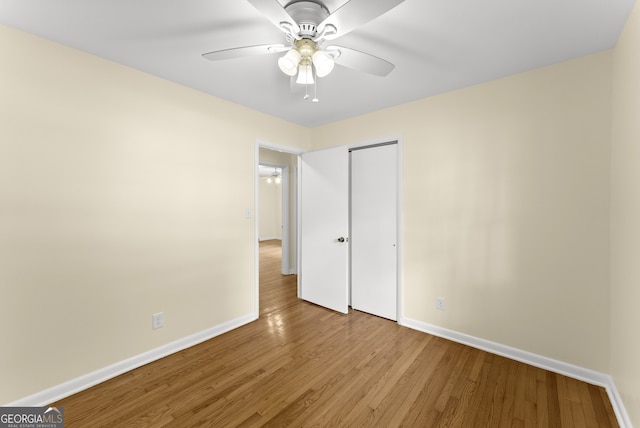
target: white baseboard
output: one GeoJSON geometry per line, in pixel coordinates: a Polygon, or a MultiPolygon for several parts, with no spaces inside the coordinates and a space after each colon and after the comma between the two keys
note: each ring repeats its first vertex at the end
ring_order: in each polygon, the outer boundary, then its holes
{"type": "Polygon", "coordinates": [[[553,372],[557,373],[605,388],[610,400],[618,422],[622,428],[632,428],[630,420],[611,376],[598,372],[532,353],[444,328],[407,318],[402,318],[397,321],[401,325],[436,336],[440,337],[494,354],[518,361],[553,372]]]}
{"type": "Polygon", "coordinates": [[[262,241],[277,240],[281,241],[283,239],[280,237],[270,237],[266,236],[268,237],[259,237],[259,241],[262,242],[262,241]]]}
{"type": "Polygon", "coordinates": [[[258,319],[258,314],[251,313],[167,344],[87,374],[81,376],[11,403],[4,406],[44,406],[69,396],[134,369],[195,345],[227,332],[258,319]]]}

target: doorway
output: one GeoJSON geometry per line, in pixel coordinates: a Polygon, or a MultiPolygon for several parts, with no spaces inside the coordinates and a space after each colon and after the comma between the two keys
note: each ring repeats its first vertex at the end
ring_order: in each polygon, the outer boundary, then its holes
{"type": "Polygon", "coordinates": [[[258,239],[279,239],[282,243],[282,274],[287,275],[297,273],[297,233],[296,229],[297,221],[297,172],[298,154],[272,148],[273,147],[261,145],[257,147],[258,153],[257,165],[258,171],[256,202],[258,239]],[[264,190],[272,196],[271,206],[260,199],[260,190],[264,190]],[[266,223],[276,221],[272,219],[277,216],[277,224],[271,224],[271,231],[262,231],[260,226],[269,227],[266,223]],[[272,210],[272,213],[261,212],[262,209],[272,210]],[[265,220],[266,215],[271,215],[272,220],[265,220]],[[273,210],[278,211],[275,215],[273,210]]]}
{"type": "Polygon", "coordinates": [[[273,263],[275,255],[279,255],[280,275],[293,277],[292,281],[297,285],[297,243],[298,239],[297,226],[297,188],[298,152],[292,149],[258,141],[255,141],[255,199],[254,203],[255,211],[254,225],[255,231],[255,262],[256,266],[255,289],[255,312],[260,313],[260,297],[261,243],[268,243],[272,250],[269,256],[269,263],[273,263]],[[263,204],[260,193],[261,186],[274,198],[269,203],[263,204]],[[271,218],[265,220],[263,214],[268,214],[271,218]],[[268,209],[271,213],[264,213],[268,209]]]}
{"type": "Polygon", "coordinates": [[[279,241],[282,249],[280,258],[281,272],[284,276],[296,272],[290,267],[291,263],[290,250],[291,246],[290,237],[291,224],[289,220],[291,216],[290,207],[289,175],[290,168],[288,164],[268,162],[261,160],[258,169],[258,194],[257,219],[258,241],[279,241]]]}

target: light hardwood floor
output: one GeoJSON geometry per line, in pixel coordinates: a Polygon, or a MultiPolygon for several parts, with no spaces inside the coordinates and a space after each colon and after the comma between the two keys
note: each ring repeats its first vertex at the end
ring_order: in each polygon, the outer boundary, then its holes
{"type": "Polygon", "coordinates": [[[66,427],[177,427],[288,426],[441,427],[601,427],[618,426],[605,389],[400,326],[396,323],[356,311],[342,315],[297,299],[295,276],[280,276],[279,241],[266,241],[260,245],[260,320],[125,374],[54,404],[64,406],[66,427]]]}

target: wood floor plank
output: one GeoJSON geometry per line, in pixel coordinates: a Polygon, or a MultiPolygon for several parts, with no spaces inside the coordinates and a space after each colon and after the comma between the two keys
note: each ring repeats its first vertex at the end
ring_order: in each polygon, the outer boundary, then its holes
{"type": "Polygon", "coordinates": [[[547,395],[548,391],[548,387],[545,380],[539,376],[536,380],[537,391],[536,398],[536,426],[540,428],[549,426],[549,416],[548,399],[547,395]]]}
{"type": "Polygon", "coordinates": [[[517,385],[517,373],[519,365],[516,363],[511,361],[506,363],[507,365],[507,371],[505,385],[505,391],[504,400],[501,412],[500,422],[499,426],[509,426],[513,420],[515,405],[515,393],[517,385]]]}
{"type": "MultiPolygon", "coordinates": [[[[444,369],[452,358],[447,352],[446,347],[441,346],[427,353],[423,352],[414,362],[411,368],[407,372],[403,380],[396,385],[395,401],[389,401],[387,416],[386,420],[384,418],[379,422],[385,426],[399,426],[406,422],[408,424],[407,416],[416,405],[416,401],[425,388],[432,388],[438,390],[444,387],[444,381],[443,377],[437,375],[438,369],[444,369]]],[[[412,425],[417,422],[413,420],[412,425]]]]}
{"type": "Polygon", "coordinates": [[[280,241],[265,241],[260,244],[260,318],[252,323],[124,374],[52,404],[65,407],[65,427],[258,427],[355,426],[456,427],[616,427],[615,413],[604,389],[479,350],[403,327],[394,322],[353,310],[346,316],[298,299],[295,275],[280,275],[280,241]]]}
{"type": "Polygon", "coordinates": [[[577,403],[581,405],[581,409],[584,415],[585,421],[585,426],[588,428],[599,428],[599,425],[597,423],[597,417],[595,408],[594,404],[591,399],[591,396],[589,391],[589,387],[586,383],[580,382],[576,382],[580,399],[577,403]]]}
{"type": "Polygon", "coordinates": [[[516,388],[515,391],[513,420],[524,422],[525,416],[525,404],[526,398],[525,398],[527,382],[526,381],[526,374],[527,366],[519,364],[518,363],[516,373],[516,380],[515,384],[516,388]]]}
{"type": "Polygon", "coordinates": [[[546,380],[547,388],[547,401],[548,413],[549,427],[554,428],[562,426],[560,406],[560,400],[558,392],[557,379],[557,375],[548,371],[546,375],[547,381],[546,380]]]}
{"type": "Polygon", "coordinates": [[[450,393],[457,378],[457,373],[461,372],[455,368],[461,368],[469,355],[467,347],[461,347],[462,353],[451,352],[448,346],[443,346],[441,349],[442,355],[437,365],[424,382],[419,393],[413,400],[410,411],[406,415],[402,421],[402,426],[413,426],[426,420],[431,422],[439,417],[449,399],[450,393]],[[444,377],[442,373],[448,374],[444,377]]]}
{"type": "Polygon", "coordinates": [[[490,377],[488,393],[486,397],[487,404],[483,406],[486,410],[483,418],[481,421],[487,426],[499,426],[502,410],[505,402],[506,388],[506,381],[508,374],[508,365],[502,363],[500,360],[499,363],[492,365],[492,373],[490,377]]]}
{"type": "Polygon", "coordinates": [[[456,362],[451,371],[452,375],[446,376],[441,376],[440,378],[445,379],[446,383],[443,389],[439,395],[435,404],[435,409],[440,412],[444,411],[447,403],[452,394],[456,381],[460,378],[456,374],[461,373],[463,368],[467,362],[471,353],[471,348],[462,345],[450,347],[450,353],[454,355],[458,355],[456,362]]]}

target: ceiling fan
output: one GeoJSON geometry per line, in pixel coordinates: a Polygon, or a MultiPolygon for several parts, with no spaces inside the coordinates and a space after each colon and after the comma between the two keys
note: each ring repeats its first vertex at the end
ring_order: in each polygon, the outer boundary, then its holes
{"type": "Polygon", "coordinates": [[[405,0],[349,0],[331,13],[324,3],[318,0],[291,0],[284,7],[276,0],[246,0],[251,4],[286,35],[286,44],[263,44],[219,50],[203,54],[204,58],[213,61],[224,60],[263,54],[286,53],[278,59],[278,65],[282,72],[292,77],[297,75],[296,83],[306,85],[314,84],[314,78],[327,76],[333,69],[335,63],[373,75],[385,76],[393,70],[394,64],[373,55],[342,46],[330,45],[328,42],[340,37],[396,7],[405,0]]]}

